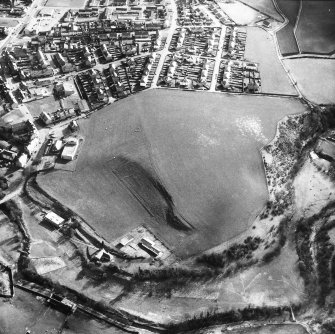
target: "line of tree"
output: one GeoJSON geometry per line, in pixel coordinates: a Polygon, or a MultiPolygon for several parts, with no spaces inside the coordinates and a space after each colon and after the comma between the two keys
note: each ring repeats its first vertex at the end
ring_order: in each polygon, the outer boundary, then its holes
{"type": "Polygon", "coordinates": [[[262,241],[262,239],[258,237],[252,237],[250,236],[245,239],[243,243],[238,244],[236,243],[232,245],[226,250],[220,253],[216,253],[204,254],[198,257],[196,261],[200,264],[204,264],[210,266],[214,268],[224,268],[228,267],[231,263],[235,263],[240,260],[244,259],[251,260],[252,254],[259,246],[262,241]]]}
{"type": "MultiPolygon", "coordinates": [[[[264,321],[272,318],[290,314],[290,308],[286,306],[282,307],[252,307],[248,307],[243,309],[232,310],[225,312],[217,312],[216,310],[212,311],[202,312],[198,315],[196,315],[192,318],[186,320],[182,322],[169,324],[166,333],[170,334],[174,334],[181,333],[185,331],[195,330],[215,325],[230,323],[235,323],[243,321],[264,321]]],[[[300,305],[291,307],[296,311],[300,309],[300,305]]]]}

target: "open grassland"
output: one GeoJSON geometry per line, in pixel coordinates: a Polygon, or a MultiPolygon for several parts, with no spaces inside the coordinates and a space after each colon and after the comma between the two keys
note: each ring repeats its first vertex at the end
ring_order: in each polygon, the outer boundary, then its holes
{"type": "Polygon", "coordinates": [[[289,21],[286,26],[277,32],[277,38],[279,45],[281,54],[284,56],[287,55],[299,53],[299,49],[294,33],[294,29],[296,22],[300,4],[300,0],[293,0],[289,1],[285,0],[275,0],[278,6],[282,13],[289,21]]]}
{"type": "Polygon", "coordinates": [[[291,73],[302,93],[305,97],[315,103],[322,104],[335,103],[335,59],[321,59],[302,58],[298,59],[285,59],[284,62],[285,66],[291,73]]]}
{"type": "Polygon", "coordinates": [[[286,115],[305,111],[299,100],[284,98],[271,98],[260,96],[235,96],[223,94],[195,93],[166,90],[151,90],[128,98],[96,113],[88,120],[81,121],[80,125],[85,141],[75,172],[56,171],[38,176],[38,183],[50,194],[82,216],[103,236],[109,241],[114,240],[138,225],[144,224],[181,256],[187,256],[209,248],[229,239],[242,232],[249,226],[267,199],[267,191],[259,149],[274,137],[277,122],[286,115]],[[186,231],[182,230],[183,223],[192,225],[193,229],[186,231]]]}
{"type": "Polygon", "coordinates": [[[248,6],[246,6],[242,3],[238,2],[231,2],[227,3],[221,2],[223,3],[218,3],[221,8],[235,23],[239,25],[246,25],[251,24],[262,18],[264,18],[265,17],[261,15],[261,13],[248,6]]]}
{"type": "Polygon", "coordinates": [[[250,6],[259,11],[266,14],[271,17],[279,21],[283,22],[283,19],[276,9],[274,5],[272,0],[241,0],[239,1],[243,3],[250,6]]]}
{"type": "Polygon", "coordinates": [[[324,172],[318,170],[317,166],[315,166],[313,161],[307,160],[296,177],[293,184],[295,191],[295,204],[297,209],[300,214],[306,217],[309,217],[317,213],[328,203],[335,200],[335,187],[334,183],[329,176],[325,175],[324,172]]]}
{"type": "Polygon", "coordinates": [[[85,4],[86,4],[87,0],[48,0],[46,4],[44,5],[47,7],[59,7],[76,8],[84,8],[85,4]]]}
{"type": "Polygon", "coordinates": [[[297,267],[298,257],[295,250],[294,245],[288,244],[282,249],[281,254],[268,264],[264,265],[254,266],[230,277],[226,278],[219,276],[209,281],[197,281],[193,279],[182,286],[172,287],[168,298],[163,297],[168,288],[167,282],[151,283],[147,282],[137,290],[128,294],[113,305],[135,314],[140,314],[149,320],[157,320],[162,322],[181,321],[198,314],[202,312],[206,313],[209,309],[225,312],[232,309],[241,309],[250,306],[255,307],[270,306],[274,307],[284,305],[297,304],[305,300],[304,287],[304,282],[297,267]]]}
{"type": "Polygon", "coordinates": [[[298,23],[296,34],[301,50],[301,52],[310,53],[322,53],[327,54],[335,51],[335,1],[317,1],[303,1],[302,9],[298,23]]]}
{"type": "Polygon", "coordinates": [[[262,87],[262,92],[266,93],[287,94],[293,95],[297,93],[292,85],[285,71],[278,58],[274,42],[272,36],[261,28],[253,27],[247,27],[247,38],[245,56],[248,60],[259,63],[262,87]]]}

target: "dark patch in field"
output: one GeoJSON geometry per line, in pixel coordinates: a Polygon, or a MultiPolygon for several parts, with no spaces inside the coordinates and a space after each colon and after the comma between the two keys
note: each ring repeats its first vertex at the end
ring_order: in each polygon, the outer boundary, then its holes
{"type": "Polygon", "coordinates": [[[296,34],[302,53],[317,53],[329,54],[335,52],[335,1],[328,1],[304,0],[301,13],[296,32],[296,34]]]}
{"type": "Polygon", "coordinates": [[[111,160],[111,166],[116,177],[120,180],[151,216],[161,221],[165,221],[174,228],[181,230],[187,230],[192,228],[191,224],[186,221],[177,211],[174,204],[171,196],[162,184],[147,170],[138,163],[122,156],[117,156],[111,160]]]}

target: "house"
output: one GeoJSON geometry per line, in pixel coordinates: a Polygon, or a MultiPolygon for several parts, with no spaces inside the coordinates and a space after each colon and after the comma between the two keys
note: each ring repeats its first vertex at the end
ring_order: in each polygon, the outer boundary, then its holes
{"type": "Polygon", "coordinates": [[[12,162],[17,158],[18,154],[18,153],[12,150],[6,149],[2,150],[0,150],[0,158],[4,160],[6,160],[12,162]]]}
{"type": "Polygon", "coordinates": [[[53,225],[54,227],[58,228],[62,226],[62,225],[65,221],[65,219],[64,219],[52,211],[49,211],[44,217],[45,221],[53,225]]]}
{"type": "Polygon", "coordinates": [[[38,50],[37,53],[37,58],[39,62],[39,63],[43,69],[47,68],[49,64],[48,61],[47,61],[45,56],[41,50],[38,50]]]}
{"type": "Polygon", "coordinates": [[[47,125],[51,124],[53,120],[52,116],[48,113],[46,112],[42,112],[39,117],[40,120],[46,125],[47,125]]]}
{"type": "Polygon", "coordinates": [[[73,130],[73,132],[78,130],[79,129],[79,125],[78,125],[77,121],[74,120],[70,122],[69,127],[72,132],[73,130]]]}
{"type": "Polygon", "coordinates": [[[80,113],[84,113],[89,111],[89,107],[87,101],[85,100],[78,100],[76,104],[78,109],[80,113]]]}
{"type": "Polygon", "coordinates": [[[27,154],[24,153],[17,159],[16,164],[19,168],[25,168],[27,164],[29,159],[28,158],[27,154]]]}
{"type": "Polygon", "coordinates": [[[106,252],[103,248],[95,252],[92,256],[92,260],[104,262],[109,262],[114,261],[114,257],[110,254],[107,252],[106,252]]]}
{"type": "Polygon", "coordinates": [[[39,143],[39,139],[37,136],[33,138],[28,144],[25,148],[26,152],[31,156],[34,152],[36,150],[37,150],[39,143]]]}

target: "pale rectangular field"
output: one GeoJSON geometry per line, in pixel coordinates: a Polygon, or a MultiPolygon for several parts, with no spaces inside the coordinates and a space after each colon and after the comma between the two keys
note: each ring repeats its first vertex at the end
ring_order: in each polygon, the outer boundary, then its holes
{"type": "Polygon", "coordinates": [[[48,0],[46,4],[45,3],[45,7],[58,7],[75,8],[84,8],[86,3],[89,0],[48,0]]]}
{"type": "Polygon", "coordinates": [[[159,89],[144,92],[120,101],[92,115],[90,119],[82,120],[80,125],[85,141],[75,172],[56,171],[38,176],[38,183],[53,196],[83,217],[103,236],[109,241],[115,240],[139,225],[149,226],[155,235],[180,256],[187,256],[212,247],[241,233],[249,226],[268,198],[268,194],[259,149],[274,137],[277,122],[286,115],[305,111],[303,105],[295,98],[273,98],[261,96],[236,96],[225,94],[176,91],[159,89]],[[192,225],[193,229],[188,232],[181,230],[176,220],[171,219],[172,214],[192,225]]]}
{"type": "Polygon", "coordinates": [[[285,21],[283,19],[276,9],[274,5],[273,0],[241,0],[239,1],[263,13],[268,15],[273,18],[281,22],[285,21]]]}

